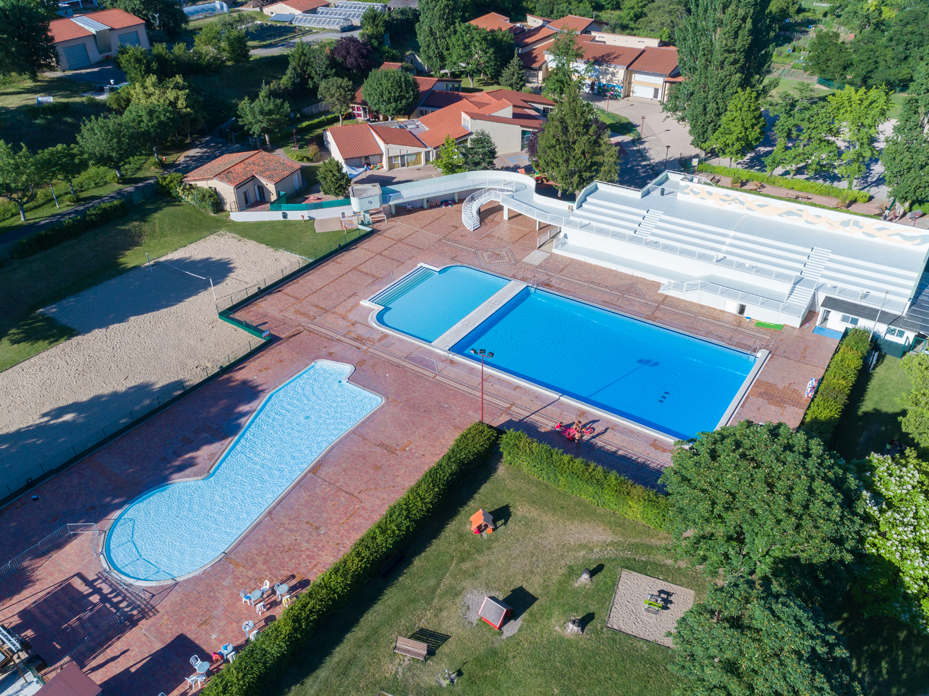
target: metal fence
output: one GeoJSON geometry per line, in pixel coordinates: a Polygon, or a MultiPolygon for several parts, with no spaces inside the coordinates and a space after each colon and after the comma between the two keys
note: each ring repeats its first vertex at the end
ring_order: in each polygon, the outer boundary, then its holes
{"type": "Polygon", "coordinates": [[[33,559],[43,556],[63,539],[81,533],[94,533],[100,531],[94,523],[75,523],[62,526],[8,562],[0,568],[0,579],[4,578],[33,559]]]}
{"type": "Polygon", "coordinates": [[[312,258],[296,257],[298,259],[271,275],[266,277],[259,281],[246,287],[220,297],[216,301],[216,310],[220,313],[232,306],[240,303],[252,296],[258,294],[272,284],[297,271],[314,261],[312,258]]]}

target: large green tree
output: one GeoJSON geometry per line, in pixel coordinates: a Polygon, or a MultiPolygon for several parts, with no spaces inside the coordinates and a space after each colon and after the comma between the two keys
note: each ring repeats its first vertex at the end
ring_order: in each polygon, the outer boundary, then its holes
{"type": "Polygon", "coordinates": [[[114,59],[116,64],[126,75],[127,80],[131,83],[140,82],[149,76],[158,74],[158,64],[149,51],[141,46],[121,45],[118,50],[114,59]]]}
{"type": "Polygon", "coordinates": [[[134,103],[130,105],[122,116],[130,122],[140,142],[151,149],[158,159],[158,146],[177,132],[179,121],[179,117],[176,111],[170,105],[157,103],[149,104],[134,103]]]}
{"type": "Polygon", "coordinates": [[[391,116],[408,115],[418,94],[418,87],[415,81],[408,73],[402,70],[376,70],[371,72],[365,81],[362,88],[362,96],[366,103],[377,113],[391,116]]]}
{"type": "Polygon", "coordinates": [[[526,81],[525,70],[522,62],[519,57],[516,51],[513,56],[502,71],[499,79],[501,86],[514,91],[522,91],[526,85],[526,81]]]}
{"type": "Polygon", "coordinates": [[[156,75],[150,75],[138,82],[134,82],[118,91],[124,92],[130,104],[162,104],[170,107],[178,114],[178,135],[189,135],[202,127],[205,119],[202,99],[179,74],[160,81],[156,75]]]}
{"type": "Polygon", "coordinates": [[[298,94],[312,93],[317,90],[322,81],[333,74],[332,59],[326,46],[319,42],[313,43],[300,41],[288,55],[289,63],[282,81],[284,87],[298,94]]]}
{"type": "Polygon", "coordinates": [[[188,19],[180,4],[174,0],[105,0],[105,6],[121,9],[144,20],[148,30],[153,31],[158,30],[163,32],[171,39],[177,38],[187,26],[188,19]]]}
{"type": "Polygon", "coordinates": [[[899,403],[907,410],[900,420],[902,427],[913,439],[920,446],[924,448],[929,447],[929,355],[922,353],[915,355],[907,356],[902,362],[903,369],[909,379],[910,385],[909,389],[899,396],[899,403]]]}
{"type": "Polygon", "coordinates": [[[466,146],[462,149],[461,154],[463,162],[464,171],[491,170],[495,168],[494,164],[497,154],[496,146],[490,134],[484,130],[478,130],[469,140],[466,146]]]}
{"type": "Polygon", "coordinates": [[[18,206],[22,222],[26,220],[25,206],[35,198],[35,187],[42,183],[43,171],[40,160],[22,144],[18,151],[0,139],[0,197],[5,198],[18,206]]]}
{"type": "Polygon", "coordinates": [[[416,30],[418,41],[420,45],[420,55],[426,66],[436,74],[448,64],[448,55],[453,28],[463,19],[463,6],[459,0],[420,0],[419,5],[420,18],[416,30]]]}
{"type": "Polygon", "coordinates": [[[929,556],[929,465],[918,458],[915,450],[909,448],[903,457],[894,457],[873,454],[869,458],[871,470],[867,479],[874,503],[868,510],[873,524],[865,547],[896,568],[902,583],[904,598],[894,615],[926,632],[929,627],[929,565],[926,561],[929,556]]]}
{"type": "Polygon", "coordinates": [[[41,70],[56,68],[58,58],[49,29],[49,22],[52,17],[45,6],[30,0],[0,0],[0,76],[15,74],[25,75],[34,80],[41,70]]]}
{"type": "Polygon", "coordinates": [[[346,174],[340,162],[334,158],[330,158],[321,164],[318,170],[318,176],[320,183],[320,189],[323,194],[339,198],[343,198],[346,196],[351,183],[350,177],[346,174]]]}
{"type": "Polygon", "coordinates": [[[577,92],[579,88],[579,81],[588,75],[591,67],[587,66],[586,71],[579,71],[577,63],[583,56],[583,51],[576,41],[577,36],[575,32],[568,30],[559,30],[551,46],[550,52],[554,63],[544,83],[544,93],[549,97],[557,100],[569,92],[577,92]]]}
{"type": "Polygon", "coordinates": [[[254,137],[264,136],[268,145],[270,145],[270,134],[279,130],[286,124],[290,111],[290,107],[287,102],[272,95],[269,88],[265,86],[254,100],[250,100],[246,97],[238,106],[239,123],[254,137]]]}
{"type": "Polygon", "coordinates": [[[901,114],[880,156],[891,195],[903,203],[929,202],[929,116],[929,60],[917,68],[917,74],[911,86],[910,96],[904,103],[901,114]]]}
{"type": "Polygon", "coordinates": [[[615,181],[617,174],[617,157],[616,148],[611,142],[608,129],[596,116],[595,108],[589,103],[583,100],[577,89],[569,89],[549,116],[549,120],[542,128],[529,152],[535,167],[555,181],[560,195],[566,192],[578,192],[597,179],[609,182],[615,181]]]}
{"type": "Polygon", "coordinates": [[[764,161],[769,174],[779,168],[786,169],[791,176],[802,169],[810,175],[834,172],[839,158],[838,132],[831,108],[826,100],[798,99],[790,94],[783,94],[772,111],[776,119],[773,129],[776,147],[764,161]]]}
{"type": "Polygon", "coordinates": [[[878,156],[878,152],[875,146],[879,125],[886,120],[891,104],[888,91],[884,87],[868,89],[863,87],[857,90],[847,85],[844,90],[828,97],[829,105],[839,138],[844,142],[845,146],[842,150],[837,171],[848,182],[848,188],[852,189],[856,180],[866,172],[866,162],[878,156]]]}
{"type": "Polygon", "coordinates": [[[720,127],[710,140],[709,145],[717,150],[721,156],[729,158],[731,166],[733,160],[740,160],[747,154],[755,149],[763,141],[766,124],[757,95],[752,89],[739,89],[730,102],[721,122],[720,127]]]}
{"type": "Polygon", "coordinates": [[[340,125],[342,125],[344,115],[353,102],[355,91],[350,80],[346,78],[336,77],[325,78],[320,85],[318,92],[319,97],[332,112],[338,113],[340,125]]]}
{"type": "Polygon", "coordinates": [[[373,6],[367,9],[363,14],[361,20],[361,38],[374,46],[379,46],[383,41],[386,30],[386,15],[373,6]]]}
{"type": "Polygon", "coordinates": [[[854,676],[852,661],[844,640],[817,612],[806,607],[792,594],[767,582],[758,583],[750,579],[738,579],[720,587],[711,587],[705,600],[693,606],[677,623],[674,639],[675,649],[669,670],[687,680],[678,693],[689,696],[753,696],[763,694],[783,696],[859,696],[863,693],[854,676]]]}
{"type": "Polygon", "coordinates": [[[802,564],[846,563],[861,548],[863,521],[856,481],[821,441],[802,432],[794,433],[786,424],[757,424],[747,421],[702,434],[686,447],[678,447],[672,456],[673,466],[666,469],[662,477],[671,505],[672,531],[677,552],[703,566],[707,576],[716,577],[721,569],[728,576],[779,576],[802,564]]]}
{"type": "Polygon", "coordinates": [[[460,149],[450,136],[446,135],[444,142],[432,163],[443,175],[451,175],[466,171],[463,158],[460,149]]]}
{"type": "Polygon", "coordinates": [[[68,185],[71,196],[77,196],[73,184],[73,179],[87,169],[87,162],[80,148],[74,144],[60,144],[41,151],[38,154],[47,176],[50,180],[65,181],[68,185]]]}
{"type": "Polygon", "coordinates": [[[77,142],[88,161],[95,165],[112,168],[118,178],[122,178],[122,167],[132,156],[141,153],[141,143],[132,123],[123,116],[109,115],[84,120],[80,131],[77,135],[77,142]]]}
{"type": "Polygon", "coordinates": [[[806,60],[806,68],[811,72],[827,80],[844,84],[852,63],[852,54],[847,44],[842,41],[837,31],[819,31],[809,44],[810,52],[806,60]]]}
{"type": "Polygon", "coordinates": [[[665,109],[687,124],[693,144],[702,150],[719,128],[728,105],[739,89],[750,89],[764,95],[763,82],[770,66],[772,55],[773,24],[767,14],[768,0],[689,0],[689,14],[677,33],[679,66],[684,81],[672,89],[665,109]]]}

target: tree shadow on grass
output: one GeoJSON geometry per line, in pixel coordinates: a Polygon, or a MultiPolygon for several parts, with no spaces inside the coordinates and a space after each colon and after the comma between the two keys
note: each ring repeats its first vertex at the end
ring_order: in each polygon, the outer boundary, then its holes
{"type": "MultiPolygon", "coordinates": [[[[351,599],[347,606],[343,606],[332,616],[326,618],[308,640],[300,649],[301,659],[283,674],[278,689],[271,689],[268,693],[288,691],[302,682],[325,662],[347,635],[370,609],[380,600],[386,590],[396,582],[401,581],[406,567],[410,561],[428,549],[435,540],[488,479],[494,471],[497,462],[495,457],[490,463],[473,471],[453,490],[430,520],[403,551],[407,559],[388,579],[376,577],[351,599]]],[[[375,650],[391,650],[391,645],[371,647],[375,650]]]]}

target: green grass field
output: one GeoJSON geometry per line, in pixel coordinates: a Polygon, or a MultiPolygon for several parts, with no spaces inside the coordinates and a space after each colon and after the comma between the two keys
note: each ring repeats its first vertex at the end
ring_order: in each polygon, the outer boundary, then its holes
{"type": "Polygon", "coordinates": [[[910,380],[903,371],[901,359],[882,355],[873,373],[864,372],[857,381],[846,406],[840,423],[834,434],[832,445],[847,460],[862,459],[872,452],[884,453],[885,445],[894,438],[907,446],[913,442],[903,433],[899,419],[905,413],[897,398],[910,387],[910,380]]]}
{"type": "Polygon", "coordinates": [[[144,263],[148,252],[151,258],[157,258],[220,230],[228,231],[270,246],[311,258],[321,255],[346,235],[340,231],[316,234],[313,222],[281,221],[246,223],[236,223],[222,217],[205,214],[187,205],[159,197],[131,208],[129,215],[40,254],[0,266],[0,293],[5,299],[0,305],[0,372],[45,350],[73,335],[71,329],[40,314],[36,310],[93,286],[144,263]]]}
{"type": "Polygon", "coordinates": [[[435,678],[446,669],[461,671],[454,691],[460,694],[498,696],[538,694],[633,695],[667,695],[681,682],[666,669],[672,651],[605,628],[605,623],[620,568],[628,568],[704,592],[705,584],[695,569],[678,567],[666,553],[667,535],[599,509],[507,466],[474,474],[477,483],[466,484],[446,508],[450,511],[426,529],[416,547],[404,549],[410,560],[387,580],[376,580],[305,647],[302,658],[289,675],[288,696],[378,694],[443,694],[435,678]],[[479,590],[511,601],[523,614],[518,632],[506,639],[483,622],[470,626],[463,618],[465,594],[479,590]],[[412,635],[419,627],[449,636],[447,640],[425,664],[392,653],[395,637],[412,635]],[[488,538],[475,537],[468,529],[468,517],[480,507],[506,522],[488,538]],[[584,636],[566,636],[559,630],[574,616],[586,624],[584,636]],[[578,588],[573,585],[585,567],[595,572],[592,586],[578,588]]]}

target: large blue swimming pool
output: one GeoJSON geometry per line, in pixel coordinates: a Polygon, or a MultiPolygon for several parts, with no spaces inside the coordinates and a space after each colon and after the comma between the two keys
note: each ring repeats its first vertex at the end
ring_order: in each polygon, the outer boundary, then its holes
{"type": "Polygon", "coordinates": [[[381,404],[382,398],[347,381],[354,367],[341,363],[319,360],[266,398],[206,479],[174,483],[154,489],[127,507],[109,530],[104,551],[111,566],[127,577],[147,581],[166,580],[193,573],[214,560],[244,533],[329,446],[381,404]]]}
{"type": "MultiPolygon", "coordinates": [[[[487,365],[546,389],[674,437],[685,439],[716,428],[756,363],[754,356],[542,290],[526,288],[474,329],[452,348],[453,352],[472,360],[469,348],[483,348],[495,354],[487,365]]],[[[404,314],[413,314],[411,303],[421,316],[440,312],[449,295],[461,297],[472,283],[484,283],[489,275],[505,285],[507,281],[475,269],[457,266],[443,271],[446,280],[439,286],[429,279],[417,286],[416,298],[400,297],[393,301],[405,307],[404,314]]],[[[401,315],[395,313],[393,323],[381,322],[399,331],[421,338],[395,319],[401,315]]],[[[417,316],[415,327],[425,321],[417,316]]],[[[380,321],[389,310],[384,310],[378,316],[380,321]]],[[[469,312],[458,309],[462,317],[469,312]]]]}

